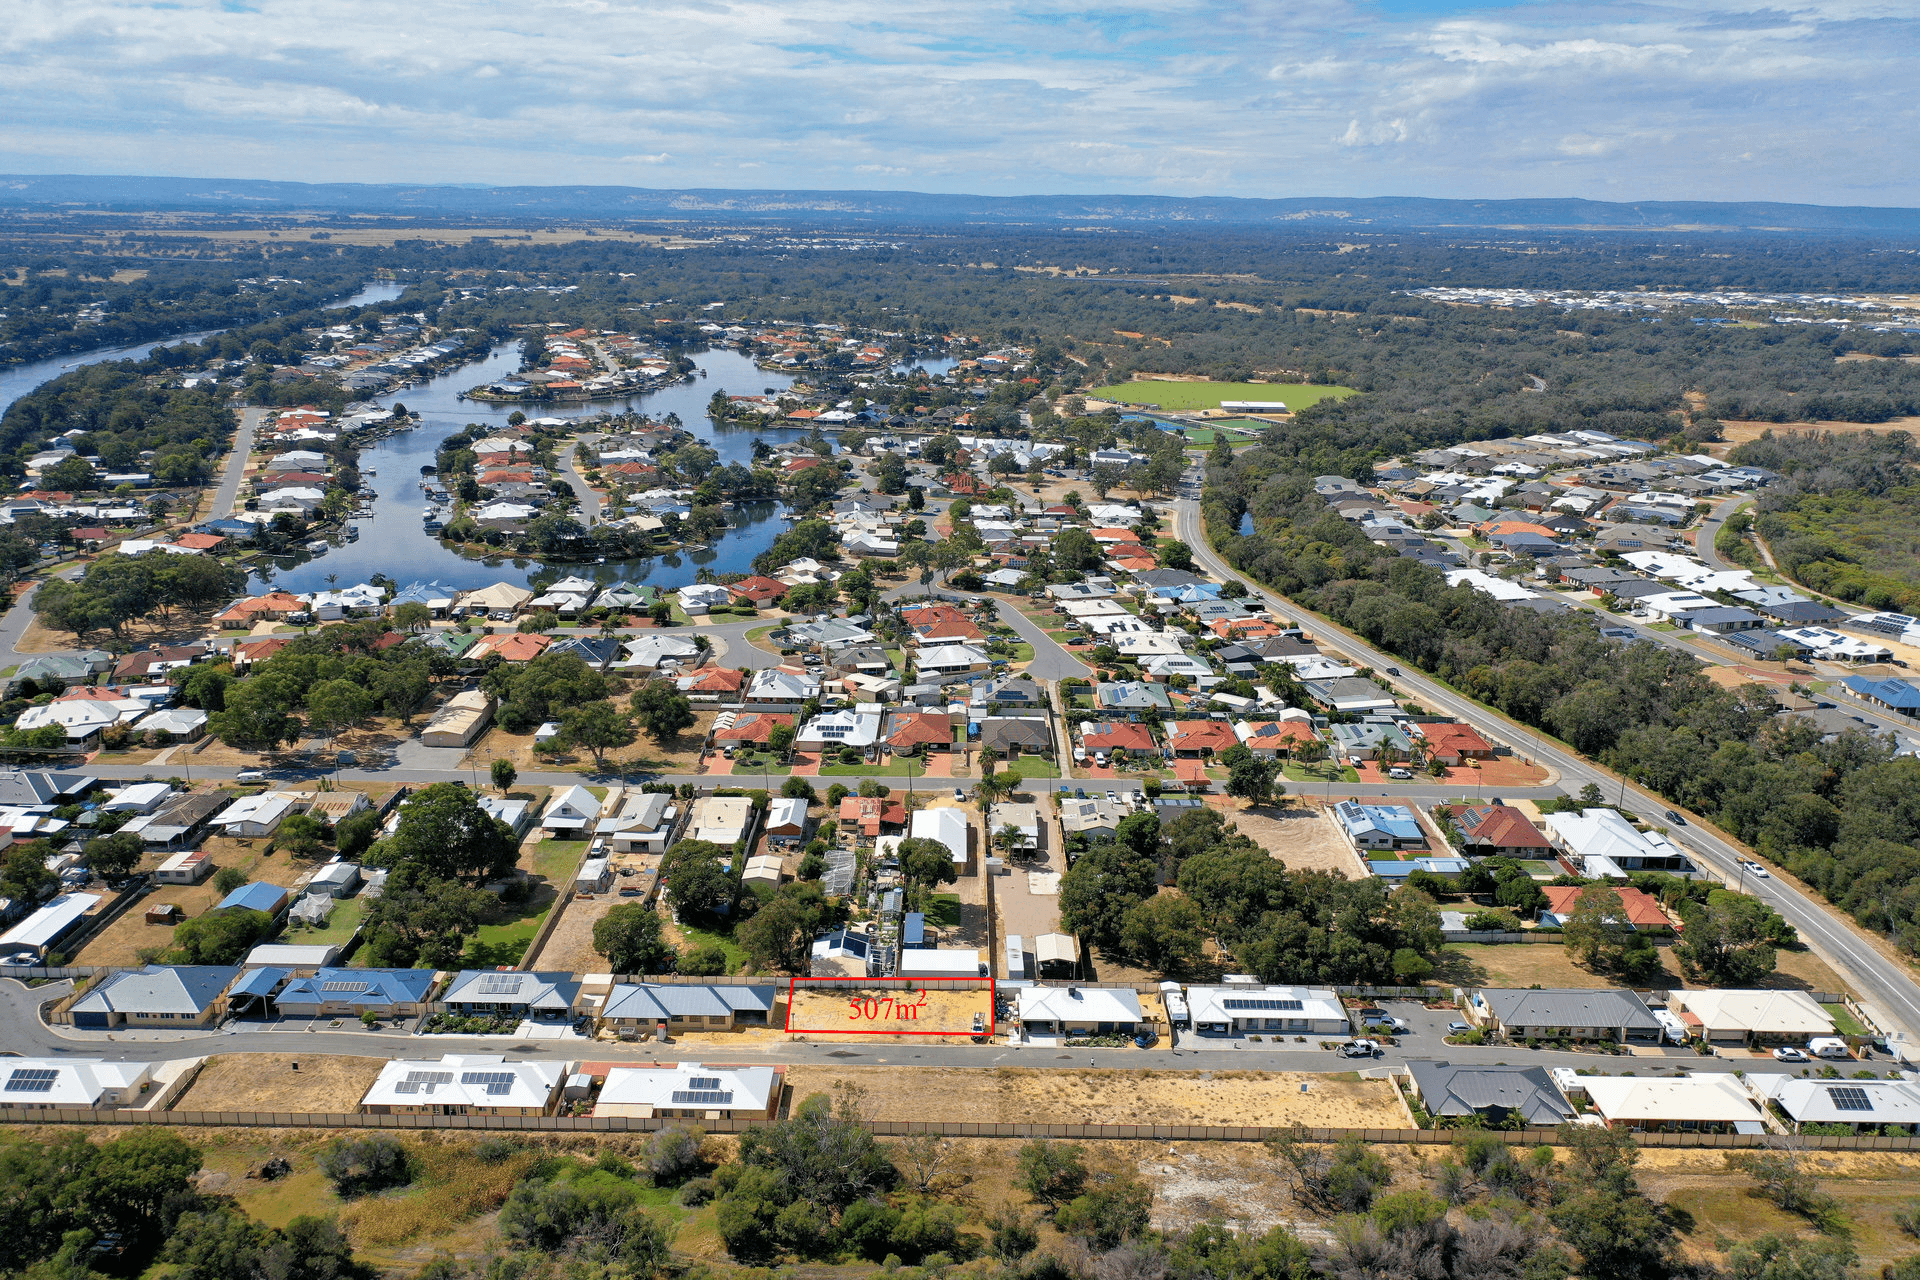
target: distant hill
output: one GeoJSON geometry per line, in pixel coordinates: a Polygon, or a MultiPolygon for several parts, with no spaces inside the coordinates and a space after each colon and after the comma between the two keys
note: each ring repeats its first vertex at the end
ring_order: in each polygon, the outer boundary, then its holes
{"type": "Polygon", "coordinates": [[[1187,223],[1374,228],[1706,230],[1920,235],[1920,209],[1749,202],[1664,201],[1620,203],[1575,199],[1453,200],[1402,197],[1251,199],[1127,195],[987,196],[878,191],[662,190],[629,187],[310,184],[253,180],[66,175],[0,175],[0,208],[73,207],[128,210],[211,210],[281,214],[301,211],[523,221],[530,217],[605,219],[697,219],[707,221],[904,224],[989,223],[1062,226],[1187,223]]]}

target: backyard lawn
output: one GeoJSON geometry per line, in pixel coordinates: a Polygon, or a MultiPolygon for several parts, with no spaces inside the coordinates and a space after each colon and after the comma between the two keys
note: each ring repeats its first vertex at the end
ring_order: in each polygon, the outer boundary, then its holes
{"type": "Polygon", "coordinates": [[[1341,398],[1358,394],[1354,388],[1303,384],[1139,381],[1112,385],[1085,391],[1087,397],[1113,400],[1125,403],[1148,404],[1169,410],[1194,410],[1220,407],[1224,400],[1281,402],[1295,412],[1329,398],[1341,398]]]}
{"type": "Polygon", "coordinates": [[[739,972],[747,963],[747,953],[734,939],[730,929],[723,933],[700,929],[683,923],[675,922],[675,926],[684,938],[689,948],[694,949],[716,944],[724,950],[727,958],[727,973],[739,972]]]}
{"type": "Polygon", "coordinates": [[[325,927],[317,929],[309,928],[290,928],[281,940],[300,945],[325,945],[344,946],[352,937],[365,913],[366,903],[363,898],[352,898],[336,902],[325,927]]]}
{"type": "Polygon", "coordinates": [[[1060,777],[1059,766],[1054,762],[1035,755],[1023,755],[1015,759],[995,761],[995,772],[1012,774],[1025,779],[1056,778],[1060,777]]]}

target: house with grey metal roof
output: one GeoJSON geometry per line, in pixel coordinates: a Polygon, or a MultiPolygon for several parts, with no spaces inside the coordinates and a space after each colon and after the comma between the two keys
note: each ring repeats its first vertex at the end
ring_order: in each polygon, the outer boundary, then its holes
{"type": "Polygon", "coordinates": [[[182,1028],[213,1025],[227,1011],[227,992],[241,973],[239,966],[151,966],[116,973],[77,1000],[69,1009],[74,1027],[86,1029],[108,1029],[121,1026],[182,1028]]]}
{"type": "Polygon", "coordinates": [[[1555,1125],[1573,1119],[1576,1111],[1554,1082],[1547,1068],[1539,1066],[1455,1064],[1439,1061],[1414,1060],[1407,1064],[1413,1091],[1429,1114],[1437,1118],[1460,1118],[1479,1116],[1496,1126],[1516,1116],[1529,1125],[1555,1125]]]}
{"type": "Polygon", "coordinates": [[[281,1014],[314,1017],[358,1017],[369,1010],[380,1016],[415,1016],[423,1012],[436,975],[429,969],[401,969],[321,968],[310,976],[293,978],[271,998],[281,1014]]]}
{"type": "Polygon", "coordinates": [[[1519,989],[1483,988],[1474,993],[1467,1010],[1478,1025],[1511,1041],[1531,1038],[1621,1041],[1659,1041],[1662,1026],[1642,998],[1629,989],[1519,989]]]}
{"type": "Polygon", "coordinates": [[[670,1032],[690,1030],[733,1030],[742,1025],[767,1025],[779,991],[776,985],[623,984],[612,987],[601,1011],[599,1028],[627,1037],[649,1034],[664,1022],[670,1032]]]}
{"type": "Polygon", "coordinates": [[[505,972],[494,970],[467,970],[457,974],[441,1001],[451,1013],[466,1016],[518,1017],[524,1019],[561,1019],[569,1015],[578,998],[581,984],[571,973],[505,972]]]}

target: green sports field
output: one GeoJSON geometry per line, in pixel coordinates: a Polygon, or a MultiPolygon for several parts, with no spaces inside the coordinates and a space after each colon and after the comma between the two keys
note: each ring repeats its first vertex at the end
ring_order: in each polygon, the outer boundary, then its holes
{"type": "Polygon", "coordinates": [[[1088,397],[1151,405],[1172,411],[1218,408],[1223,400],[1246,401],[1280,401],[1296,412],[1324,399],[1351,396],[1359,393],[1349,387],[1300,384],[1270,384],[1142,381],[1113,385],[1086,391],[1088,397]]]}

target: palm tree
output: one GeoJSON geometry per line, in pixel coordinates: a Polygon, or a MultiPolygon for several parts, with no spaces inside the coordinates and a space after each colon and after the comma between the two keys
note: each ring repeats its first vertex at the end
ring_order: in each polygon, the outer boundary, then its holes
{"type": "Polygon", "coordinates": [[[1026,838],[1024,832],[1016,825],[1009,823],[1002,826],[995,834],[995,839],[1008,854],[1010,858],[1018,856],[1024,849],[1026,838]]]}
{"type": "Polygon", "coordinates": [[[974,787],[974,797],[979,804],[982,813],[986,814],[999,799],[1011,794],[1018,784],[1018,778],[1010,772],[993,772],[989,762],[985,767],[981,781],[974,787]]]}

